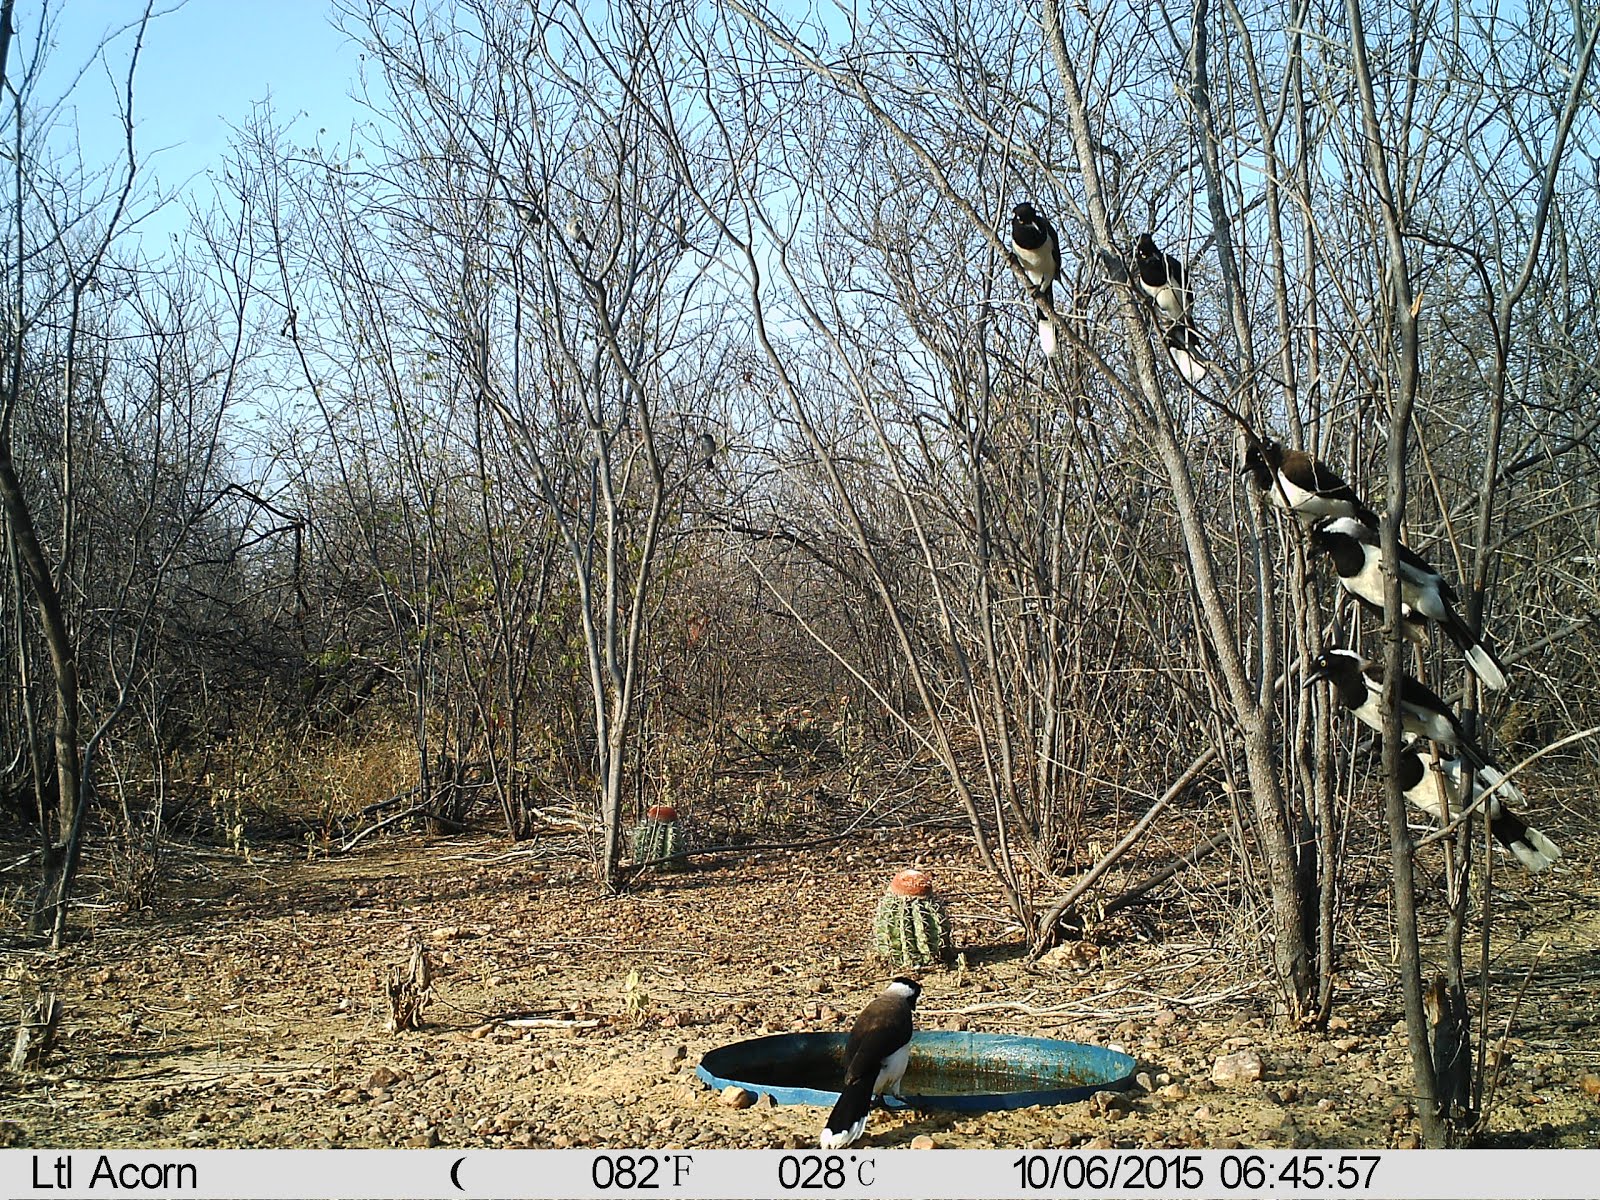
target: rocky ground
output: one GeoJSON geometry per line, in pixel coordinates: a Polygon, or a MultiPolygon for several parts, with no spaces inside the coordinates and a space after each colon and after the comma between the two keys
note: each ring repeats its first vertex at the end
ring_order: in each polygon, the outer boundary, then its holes
{"type": "MultiPolygon", "coordinates": [[[[923,1136],[944,1147],[1393,1147],[1416,1143],[1400,1003],[1384,945],[1348,948],[1334,1019],[1326,1036],[1275,1027],[1247,913],[1219,915],[1206,900],[1116,920],[1038,965],[1027,964],[959,830],[937,827],[888,832],[849,854],[820,848],[720,857],[616,899],[600,899],[570,844],[507,845],[494,839],[372,841],[351,855],[308,862],[259,854],[250,862],[195,848],[173,850],[167,892],[153,912],[78,911],[90,932],[57,954],[28,948],[7,928],[0,1007],[9,1017],[38,986],[55,987],[66,1004],[59,1042],[41,1075],[0,1077],[0,1144],[67,1146],[793,1147],[814,1145],[822,1110],[761,1102],[740,1109],[698,1082],[693,1068],[710,1048],[770,1031],[842,1029],[888,974],[864,953],[872,909],[889,874],[905,864],[928,868],[951,906],[964,965],[926,972],[921,1027],[1023,1033],[1122,1046],[1138,1058],[1142,1088],[1077,1104],[987,1114],[877,1113],[869,1130],[871,1144],[902,1147],[923,1136]],[[388,1034],[383,981],[421,939],[435,973],[424,1029],[388,1034]],[[1241,1051],[1259,1055],[1263,1077],[1213,1081],[1217,1059],[1241,1051]]],[[[1539,959],[1513,1022],[1486,1145],[1591,1147],[1600,1143],[1600,914],[1592,853],[1572,844],[1564,873],[1534,882],[1506,869],[1493,1029],[1504,1028],[1529,961],[1539,959]]]]}

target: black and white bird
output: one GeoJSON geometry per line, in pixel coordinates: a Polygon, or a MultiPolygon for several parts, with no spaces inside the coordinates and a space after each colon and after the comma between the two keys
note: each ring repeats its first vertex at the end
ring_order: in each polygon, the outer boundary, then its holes
{"type": "MultiPolygon", "coordinates": [[[[1455,611],[1457,596],[1450,584],[1420,556],[1401,543],[1398,548],[1401,601],[1412,612],[1435,622],[1463,653],[1470,668],[1486,687],[1502,692],[1508,685],[1502,663],[1455,611]]],[[[1344,590],[1382,612],[1385,587],[1379,536],[1375,528],[1357,519],[1343,516],[1318,520],[1309,535],[1313,548],[1330,556],[1344,590]]]]}
{"type": "Polygon", "coordinates": [[[1545,873],[1563,854],[1557,845],[1513,810],[1525,802],[1519,789],[1491,765],[1484,764],[1474,769],[1459,756],[1441,760],[1436,766],[1412,745],[1403,748],[1396,768],[1405,800],[1443,825],[1447,822],[1446,805],[1450,819],[1458,817],[1480,796],[1501,784],[1484,802],[1483,811],[1495,840],[1518,860],[1530,874],[1545,873]]]}
{"type": "Polygon", "coordinates": [[[1186,320],[1170,327],[1164,336],[1164,341],[1168,355],[1174,367],[1187,382],[1196,386],[1204,379],[1207,372],[1207,363],[1202,359],[1199,336],[1192,324],[1186,320]]]}
{"type": "Polygon", "coordinates": [[[819,1137],[822,1149],[835,1149],[853,1144],[863,1134],[873,1099],[886,1092],[897,1095],[908,1064],[913,1031],[913,1014],[922,986],[910,977],[898,976],[859,1015],[853,1025],[846,1048],[846,1075],[842,1091],[819,1137]]]}
{"type": "Polygon", "coordinates": [[[1305,451],[1285,447],[1276,440],[1256,440],[1252,437],[1245,453],[1243,473],[1248,473],[1258,490],[1266,493],[1271,503],[1308,521],[1326,517],[1350,517],[1377,529],[1378,517],[1340,476],[1305,451]]]}
{"type": "MultiPolygon", "coordinates": [[[[1025,202],[1015,206],[1012,211],[1011,233],[1013,250],[1034,288],[1034,295],[1048,305],[1053,304],[1053,282],[1061,275],[1062,265],[1058,236],[1051,223],[1030,204],[1025,202]]],[[[1037,319],[1042,350],[1047,357],[1054,357],[1058,349],[1052,318],[1042,308],[1037,319]]]]}
{"type": "Polygon", "coordinates": [[[1192,294],[1188,287],[1183,266],[1176,258],[1161,251],[1150,233],[1144,233],[1137,238],[1134,247],[1134,266],[1133,277],[1137,287],[1153,304],[1171,326],[1185,323],[1192,302],[1192,294]]]}
{"type": "MultiPolygon", "coordinates": [[[[1363,723],[1381,733],[1384,724],[1381,697],[1384,681],[1383,664],[1369,661],[1349,649],[1331,648],[1312,660],[1308,682],[1323,678],[1331,683],[1341,704],[1363,723]]],[[[1467,751],[1474,762],[1482,763],[1487,761],[1466,736],[1457,717],[1446,702],[1424,684],[1406,673],[1401,680],[1401,711],[1402,731],[1407,740],[1423,736],[1447,749],[1467,751]]]]}
{"type": "Polygon", "coordinates": [[[701,469],[709,469],[712,465],[718,448],[715,437],[708,432],[703,432],[696,438],[696,453],[701,469]]]}

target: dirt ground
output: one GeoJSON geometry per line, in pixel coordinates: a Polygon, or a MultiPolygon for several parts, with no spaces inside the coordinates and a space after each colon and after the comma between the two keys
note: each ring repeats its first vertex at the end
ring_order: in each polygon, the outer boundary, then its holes
{"type": "MultiPolygon", "coordinates": [[[[1121,1046],[1137,1057],[1145,1086],[1119,1099],[978,1115],[875,1113],[869,1144],[902,1147],[924,1133],[946,1147],[1392,1147],[1414,1143],[1400,1002],[1385,944],[1348,949],[1332,1030],[1317,1036],[1276,1028],[1245,919],[1199,901],[1162,910],[1163,937],[1148,936],[1152,914],[1113,919],[1077,948],[1030,967],[960,829],[930,825],[877,833],[866,845],[723,854],[616,899],[599,898],[575,843],[398,837],[310,863],[267,850],[249,860],[193,847],[172,849],[168,893],[150,913],[94,906],[92,868],[74,921],[88,932],[58,954],[24,947],[14,924],[1,932],[0,1007],[8,1021],[37,986],[56,987],[66,1005],[59,1042],[41,1075],[0,1075],[0,1145],[82,1147],[812,1147],[824,1112],[800,1106],[725,1107],[692,1073],[706,1050],[770,1031],[841,1030],[890,973],[865,954],[872,910],[889,876],[907,864],[929,869],[950,906],[964,965],[925,973],[920,1027],[1034,1034],[1121,1046]],[[388,1034],[383,981],[421,939],[436,975],[423,1030],[388,1034]],[[1237,1088],[1212,1085],[1214,1058],[1248,1046],[1261,1051],[1266,1078],[1237,1088]],[[544,1023],[520,1028],[492,1023],[513,1014],[544,1023]]],[[[1600,1037],[1600,891],[1592,864],[1597,847],[1569,836],[1562,872],[1536,881],[1501,867],[1493,1029],[1503,1030],[1528,963],[1546,945],[1515,1017],[1486,1145],[1590,1147],[1600,1144],[1600,1037]]]]}

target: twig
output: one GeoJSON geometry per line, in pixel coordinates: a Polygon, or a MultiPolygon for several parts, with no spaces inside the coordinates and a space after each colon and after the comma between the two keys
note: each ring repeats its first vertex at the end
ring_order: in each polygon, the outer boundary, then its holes
{"type": "Polygon", "coordinates": [[[1126,835],[1058,902],[1045,914],[1028,955],[1030,961],[1038,958],[1048,946],[1060,917],[1074,904],[1125,854],[1138,842],[1160,814],[1188,788],[1218,757],[1218,751],[1214,745],[1201,754],[1190,766],[1147,811],[1126,835]]]}
{"type": "Polygon", "coordinates": [[[427,805],[417,805],[405,811],[392,815],[357,833],[336,848],[336,853],[347,853],[366,838],[388,826],[398,822],[427,812],[427,805]]]}
{"type": "Polygon", "coordinates": [[[1529,966],[1507,1019],[1505,1029],[1496,1048],[1497,1059],[1483,1103],[1481,1114],[1475,1128],[1480,1131],[1487,1128],[1499,1082],[1507,1063],[1506,1049],[1516,1017],[1529,986],[1536,966],[1548,948],[1548,942],[1540,946],[1529,966]]]}
{"type": "Polygon", "coordinates": [[[1140,902],[1147,894],[1183,871],[1191,867],[1228,842],[1232,834],[1231,829],[1223,829],[1175,861],[1138,884],[1105,903],[1102,914],[1108,916],[1121,909],[1140,902]]]}

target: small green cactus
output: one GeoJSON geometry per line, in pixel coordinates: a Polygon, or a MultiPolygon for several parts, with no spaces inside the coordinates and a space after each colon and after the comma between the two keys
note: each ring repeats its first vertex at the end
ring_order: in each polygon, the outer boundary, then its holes
{"type": "Polygon", "coordinates": [[[873,925],[873,953],[894,965],[909,967],[927,966],[947,959],[950,949],[948,917],[943,903],[933,892],[931,879],[922,871],[906,870],[896,875],[878,904],[873,925]]]}
{"type": "Polygon", "coordinates": [[[667,805],[657,805],[648,809],[646,819],[636,825],[632,834],[632,856],[637,864],[657,866],[664,870],[681,870],[687,863],[682,856],[686,848],[686,840],[674,809],[667,805]]]}

